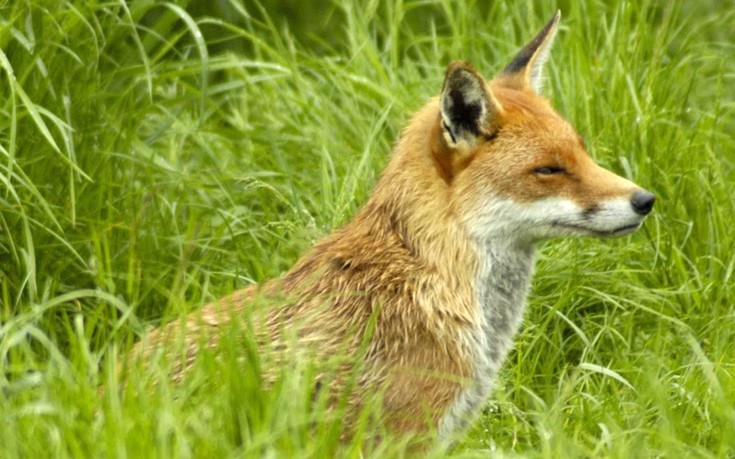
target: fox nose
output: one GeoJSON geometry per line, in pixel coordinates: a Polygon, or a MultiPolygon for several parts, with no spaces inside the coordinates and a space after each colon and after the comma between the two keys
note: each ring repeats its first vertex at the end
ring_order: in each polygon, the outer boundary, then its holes
{"type": "Polygon", "coordinates": [[[641,215],[646,215],[650,213],[653,207],[655,200],[655,196],[651,193],[645,190],[638,190],[633,193],[631,200],[631,204],[635,212],[641,215]]]}

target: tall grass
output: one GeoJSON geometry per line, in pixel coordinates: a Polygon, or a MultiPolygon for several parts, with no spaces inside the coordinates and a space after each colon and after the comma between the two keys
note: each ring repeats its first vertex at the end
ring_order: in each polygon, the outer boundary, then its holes
{"type": "Polygon", "coordinates": [[[19,0],[0,7],[0,457],[357,456],[402,456],[406,442],[373,444],[369,409],[359,437],[348,443],[339,442],[339,417],[312,400],[306,382],[288,373],[269,391],[259,386],[257,368],[236,358],[254,351],[250,343],[233,340],[224,344],[224,359],[205,355],[185,384],[149,383],[166,372],[166,362],[133,372],[121,388],[114,369],[117,359],[148,326],[179,315],[232,290],[282,274],[313,241],[348,220],[368,195],[407,117],[440,89],[444,66],[452,59],[467,59],[490,77],[559,7],[563,13],[562,28],[553,51],[546,93],[585,138],[595,160],[656,192],[659,202],[643,231],[619,241],[576,240],[549,243],[541,253],[526,324],[482,417],[457,447],[430,454],[459,456],[520,454],[543,457],[726,457],[735,454],[735,232],[735,152],[732,88],[735,80],[735,11],[716,1],[566,2],[541,7],[531,2],[372,1],[299,4],[289,20],[279,2],[50,2],[19,0]]]}

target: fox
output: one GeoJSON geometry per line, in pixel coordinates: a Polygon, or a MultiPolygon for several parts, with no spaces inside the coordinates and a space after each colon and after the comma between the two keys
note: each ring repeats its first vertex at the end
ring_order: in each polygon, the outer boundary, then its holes
{"type": "MultiPolygon", "coordinates": [[[[257,343],[272,343],[271,349],[286,349],[289,335],[294,341],[290,348],[310,349],[315,360],[339,353],[361,359],[347,408],[354,417],[371,393],[381,392],[381,421],[388,432],[396,434],[424,434],[429,432],[443,440],[462,432],[476,417],[487,398],[523,320],[537,247],[546,240],[564,237],[612,237],[628,235],[639,229],[654,207],[654,194],[598,165],[589,157],[583,139],[542,94],[543,70],[559,27],[560,11],[489,81],[465,60],[448,64],[440,92],[413,115],[394,146],[392,155],[366,203],[348,223],[316,243],[283,277],[232,293],[181,319],[155,329],[133,346],[130,356],[151,356],[175,336],[183,336],[186,354],[170,376],[182,380],[203,347],[217,345],[229,323],[246,313],[257,298],[278,298],[283,304],[264,313],[263,320],[252,327],[257,343]]],[[[350,367],[321,387],[336,394],[344,392],[350,367]]]]}

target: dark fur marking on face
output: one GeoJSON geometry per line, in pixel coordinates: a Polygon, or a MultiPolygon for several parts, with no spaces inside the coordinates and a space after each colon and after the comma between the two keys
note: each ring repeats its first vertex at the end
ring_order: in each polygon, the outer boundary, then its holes
{"type": "Polygon", "coordinates": [[[582,217],[584,220],[588,220],[593,217],[595,213],[599,212],[601,209],[598,204],[593,204],[582,211],[582,217]]]}

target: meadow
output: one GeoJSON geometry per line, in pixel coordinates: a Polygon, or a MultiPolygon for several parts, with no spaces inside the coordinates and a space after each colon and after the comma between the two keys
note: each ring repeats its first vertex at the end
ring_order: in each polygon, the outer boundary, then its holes
{"type": "Polygon", "coordinates": [[[605,0],[547,2],[416,0],[282,3],[229,0],[158,2],[16,0],[0,3],[0,457],[403,457],[407,442],[363,443],[374,434],[369,412],[359,435],[350,443],[339,442],[339,419],[311,399],[302,372],[284,373],[275,387],[263,388],[255,365],[244,364],[237,354],[254,353],[252,343],[225,342],[224,359],[205,355],[192,376],[181,384],[149,382],[166,372],[166,363],[133,371],[122,386],[114,365],[147,328],[178,317],[233,290],[282,275],[313,242],[347,221],[367,198],[408,116],[439,91],[447,62],[466,59],[490,78],[559,8],[562,26],[549,62],[546,95],[580,133],[595,161],[656,193],[657,205],[641,231],[619,240],[553,240],[541,249],[524,327],[480,419],[453,448],[438,446],[427,454],[434,457],[673,457],[718,458],[735,456],[735,101],[735,6],[714,0],[605,0]]]}

